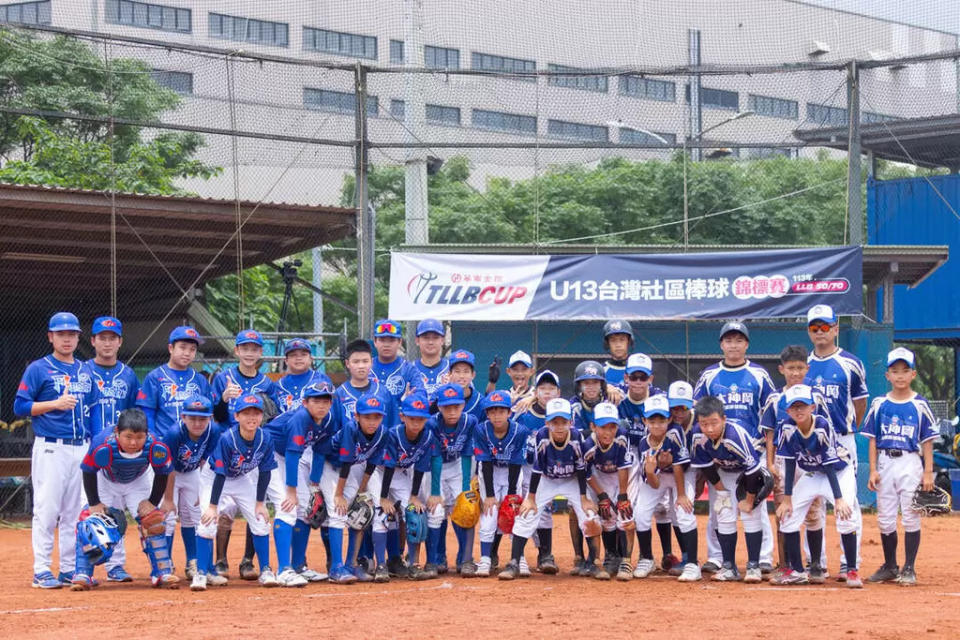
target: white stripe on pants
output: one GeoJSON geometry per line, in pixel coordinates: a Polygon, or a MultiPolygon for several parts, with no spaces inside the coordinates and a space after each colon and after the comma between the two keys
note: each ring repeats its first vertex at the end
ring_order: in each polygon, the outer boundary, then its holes
{"type": "Polygon", "coordinates": [[[82,476],[80,465],[87,450],[87,445],[69,445],[45,442],[43,438],[36,437],[33,445],[31,467],[31,477],[33,496],[32,543],[34,558],[34,573],[38,574],[50,570],[54,541],[54,530],[58,528],[60,572],[70,572],[75,571],[76,525],[85,500],[82,487],[82,476]]]}

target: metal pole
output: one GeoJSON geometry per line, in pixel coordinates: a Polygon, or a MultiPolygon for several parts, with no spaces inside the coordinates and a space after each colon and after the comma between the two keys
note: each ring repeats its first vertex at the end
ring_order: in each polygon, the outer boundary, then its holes
{"type": "MultiPolygon", "coordinates": [[[[324,332],[324,318],[323,297],[314,290],[312,298],[313,304],[313,330],[316,334],[324,332]]],[[[322,290],[322,251],[320,247],[316,247],[312,249],[312,269],[311,282],[317,290],[322,290]]],[[[325,355],[325,346],[323,340],[321,339],[318,346],[318,355],[322,356],[325,355]]]]}
{"type": "Polygon", "coordinates": [[[683,242],[684,252],[687,252],[689,243],[689,219],[688,196],[688,191],[687,156],[688,152],[687,145],[688,140],[685,136],[683,150],[683,238],[683,242]]]}
{"type": "Polygon", "coordinates": [[[851,61],[848,67],[847,80],[848,126],[848,185],[847,204],[849,244],[855,246],[863,244],[863,219],[861,189],[861,159],[859,71],[856,65],[856,61],[851,61]]]}
{"type": "MultiPolygon", "coordinates": [[[[406,149],[405,170],[405,238],[408,245],[424,246],[429,243],[426,149],[411,146],[406,149]]],[[[424,75],[419,73],[404,73],[405,90],[404,97],[405,140],[411,144],[424,139],[425,123],[424,75]]],[[[404,23],[405,27],[404,66],[410,69],[424,67],[423,0],[404,0],[404,23]]],[[[405,350],[407,359],[413,359],[419,356],[414,334],[415,323],[410,321],[406,329],[405,350]]]]}
{"type": "MultiPolygon", "coordinates": [[[[690,75],[688,80],[690,97],[689,102],[689,121],[688,126],[690,139],[695,140],[700,137],[702,130],[702,114],[701,83],[700,74],[690,75]]],[[[696,29],[688,29],[688,63],[692,66],[701,66],[701,31],[696,29]]],[[[702,161],[702,150],[696,147],[693,151],[693,161],[702,161]]]]}
{"type": "Polygon", "coordinates": [[[374,307],[374,264],[375,230],[373,210],[369,203],[368,180],[367,85],[367,70],[358,62],[355,67],[355,88],[356,102],[355,125],[356,132],[355,151],[355,165],[356,185],[355,200],[357,212],[358,266],[358,314],[359,318],[358,331],[361,337],[368,337],[372,334],[374,307]]]}

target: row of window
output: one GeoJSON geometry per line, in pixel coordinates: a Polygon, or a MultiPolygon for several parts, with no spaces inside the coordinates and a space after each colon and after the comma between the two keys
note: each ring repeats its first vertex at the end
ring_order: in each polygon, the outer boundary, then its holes
{"type": "Polygon", "coordinates": [[[14,3],[0,6],[0,22],[31,25],[47,25],[51,24],[51,1],[26,2],[14,3]]]}

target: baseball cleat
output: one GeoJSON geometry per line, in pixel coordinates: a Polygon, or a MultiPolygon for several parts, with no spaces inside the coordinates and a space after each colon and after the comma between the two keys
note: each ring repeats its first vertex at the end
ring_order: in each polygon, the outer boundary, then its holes
{"type": "Polygon", "coordinates": [[[243,558],[239,566],[239,574],[241,579],[250,581],[259,580],[260,574],[254,567],[252,560],[253,559],[243,558]]]}
{"type": "Polygon", "coordinates": [[[328,580],[328,573],[319,572],[311,569],[305,566],[298,568],[297,572],[309,582],[320,582],[328,580]]]}
{"type": "Polygon", "coordinates": [[[351,572],[350,568],[344,567],[339,567],[331,570],[328,580],[333,583],[338,584],[352,584],[357,582],[357,577],[351,572]]]}
{"type": "Polygon", "coordinates": [[[218,573],[208,573],[206,576],[206,582],[207,586],[211,586],[215,587],[226,586],[229,582],[227,577],[218,573]]]}
{"type": "Polygon", "coordinates": [[[517,563],[512,560],[511,559],[498,574],[498,579],[503,580],[513,580],[520,575],[520,570],[517,563]]]}
{"type": "Polygon", "coordinates": [[[809,577],[809,582],[812,584],[824,584],[826,581],[826,576],[823,567],[818,564],[814,564],[809,567],[808,573],[809,577]]]}
{"type": "Polygon", "coordinates": [[[265,567],[260,573],[258,577],[258,581],[261,586],[267,588],[272,588],[280,586],[280,584],[274,572],[269,567],[265,567]]]}
{"type": "Polygon", "coordinates": [[[609,581],[611,578],[611,574],[604,564],[597,567],[593,577],[598,580],[609,581]]]}
{"type": "Polygon", "coordinates": [[[46,571],[33,576],[32,588],[51,589],[60,589],[63,585],[50,571],[46,571]]]}
{"type": "Polygon", "coordinates": [[[633,577],[635,578],[642,579],[647,577],[655,570],[655,564],[653,560],[648,558],[640,558],[633,572],[633,577]]]}
{"type": "Polygon", "coordinates": [[[122,565],[119,565],[111,568],[107,573],[107,581],[112,582],[118,582],[123,583],[128,582],[132,582],[133,580],[132,576],[128,573],[122,565]]]}
{"type": "Polygon", "coordinates": [[[763,575],[761,570],[759,564],[754,564],[748,563],[746,570],[746,574],[744,578],[744,582],[749,583],[758,583],[763,581],[763,575]]]}
{"type": "Polygon", "coordinates": [[[660,567],[663,572],[670,574],[671,570],[678,566],[682,569],[682,564],[679,558],[672,554],[668,554],[670,555],[665,555],[662,559],[660,567]]]}
{"type": "Polygon", "coordinates": [[[741,581],[742,577],[738,569],[732,565],[726,565],[719,571],[713,574],[712,581],[729,582],[741,581]]]}
{"type": "Polygon", "coordinates": [[[388,558],[386,565],[387,568],[391,577],[408,577],[409,569],[402,557],[397,556],[392,558],[388,558]]]}
{"type": "Polygon", "coordinates": [[[491,559],[487,556],[483,556],[477,564],[477,568],[475,574],[478,577],[489,577],[491,573],[491,559]]]}
{"type": "Polygon", "coordinates": [[[629,560],[624,559],[619,563],[617,572],[615,576],[617,581],[625,582],[633,579],[633,568],[629,560]]]}
{"type": "Polygon", "coordinates": [[[207,588],[207,575],[200,573],[195,573],[192,579],[190,586],[190,591],[205,591],[207,588]]]}
{"type": "Polygon", "coordinates": [[[303,587],[308,584],[308,580],[290,567],[287,567],[276,577],[281,586],[288,587],[303,587]]]}
{"type": "Polygon", "coordinates": [[[217,573],[222,576],[227,577],[229,570],[229,564],[225,558],[216,562],[215,567],[214,567],[217,573]]]}
{"type": "Polygon", "coordinates": [[[717,572],[721,570],[721,565],[713,561],[708,560],[701,567],[702,573],[712,574],[717,572]]]}
{"type": "Polygon", "coordinates": [[[408,579],[414,581],[422,581],[428,579],[428,576],[422,567],[418,564],[413,564],[409,566],[407,576],[408,579]]]}
{"type": "Polygon", "coordinates": [[[531,571],[527,561],[524,557],[521,557],[519,563],[518,567],[519,575],[522,577],[531,577],[531,571]]]}
{"type": "Polygon", "coordinates": [[[91,589],[93,585],[91,578],[85,574],[75,573],[74,577],[72,578],[70,587],[71,591],[86,591],[91,589]]]}
{"type": "Polygon", "coordinates": [[[160,576],[151,576],[151,583],[153,587],[160,588],[178,589],[180,581],[179,577],[172,573],[168,573],[160,576]]]}
{"type": "Polygon", "coordinates": [[[423,571],[426,576],[425,580],[426,579],[433,579],[437,578],[439,574],[438,565],[429,562],[424,565],[423,571]]]}
{"type": "Polygon", "coordinates": [[[868,582],[874,583],[893,582],[897,581],[899,577],[899,571],[896,566],[890,567],[886,565],[882,565],[875,573],[868,578],[868,582]]]}
{"type": "Polygon", "coordinates": [[[569,575],[574,576],[580,576],[582,571],[584,567],[584,558],[580,556],[576,556],[574,559],[574,564],[572,569],[570,570],[569,575]]]}
{"type": "Polygon", "coordinates": [[[847,587],[852,588],[856,588],[858,589],[863,588],[863,582],[858,573],[857,569],[847,570],[845,576],[845,580],[847,587]]]}
{"type": "Polygon", "coordinates": [[[600,569],[594,562],[585,561],[580,573],[580,577],[595,577],[600,569]]]}
{"type": "Polygon", "coordinates": [[[379,583],[386,583],[390,582],[391,577],[389,571],[385,565],[381,565],[376,568],[374,576],[374,582],[379,583]]]}
{"type": "Polygon", "coordinates": [[[917,579],[915,571],[912,567],[905,567],[901,571],[897,583],[901,586],[916,586],[917,582],[917,579]]]}
{"type": "Polygon", "coordinates": [[[540,573],[548,575],[553,575],[557,574],[559,570],[554,557],[551,553],[544,556],[539,560],[537,568],[540,573]]]}
{"type": "Polygon", "coordinates": [[[446,575],[449,571],[449,567],[446,561],[436,565],[437,569],[437,575],[446,575]]]}
{"type": "Polygon", "coordinates": [[[760,562],[759,565],[762,575],[766,576],[770,574],[775,570],[772,564],[768,562],[760,562]]]}
{"type": "Polygon", "coordinates": [[[798,585],[804,585],[809,583],[809,578],[806,572],[797,572],[790,568],[786,568],[779,571],[781,572],[770,579],[770,584],[779,586],[798,585]]]}
{"type": "Polygon", "coordinates": [[[684,567],[678,579],[679,582],[694,582],[702,580],[702,571],[696,563],[687,563],[684,567]]]}
{"type": "Polygon", "coordinates": [[[185,567],[185,577],[192,580],[192,579],[197,573],[197,559],[188,560],[185,567]]]}
{"type": "Polygon", "coordinates": [[[72,579],[74,575],[75,571],[71,571],[67,572],[60,572],[57,578],[62,586],[66,586],[69,587],[72,583],[72,579]]]}
{"type": "Polygon", "coordinates": [[[470,578],[477,577],[477,564],[471,561],[466,561],[460,566],[459,571],[461,577],[466,578],[470,578]]]}

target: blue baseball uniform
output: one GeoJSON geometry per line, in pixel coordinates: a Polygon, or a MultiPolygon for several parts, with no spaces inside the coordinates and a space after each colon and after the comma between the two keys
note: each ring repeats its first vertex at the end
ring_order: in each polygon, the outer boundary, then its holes
{"type": "Polygon", "coordinates": [[[626,368],[625,364],[617,364],[609,360],[604,362],[604,373],[606,383],[617,387],[623,390],[627,389],[625,380],[626,368]]]}
{"type": "Polygon", "coordinates": [[[111,367],[104,367],[91,360],[85,363],[85,369],[90,374],[95,394],[96,402],[90,409],[90,421],[91,431],[94,436],[102,430],[111,430],[115,427],[120,412],[135,406],[137,394],[140,387],[139,380],[133,370],[120,362],[111,367]]]}
{"type": "Polygon", "coordinates": [[[456,424],[452,428],[445,423],[442,414],[434,414],[427,422],[426,427],[431,432],[436,443],[438,452],[444,463],[459,461],[464,456],[471,457],[473,449],[472,442],[478,422],[474,416],[464,413],[460,417],[456,424]]]}
{"type": "Polygon", "coordinates": [[[371,372],[375,380],[379,381],[388,392],[398,401],[406,394],[408,385],[411,391],[418,389],[424,390],[424,381],[419,369],[410,362],[398,357],[389,363],[382,363],[378,357],[373,360],[371,372]]]}
{"type": "Polygon", "coordinates": [[[842,349],[838,349],[832,355],[821,358],[812,353],[808,357],[809,370],[803,382],[819,391],[825,399],[829,408],[831,424],[840,436],[844,436],[856,432],[854,401],[868,397],[865,372],[863,364],[856,356],[842,349]]]}
{"type": "Polygon", "coordinates": [[[613,441],[605,450],[598,443],[595,432],[584,441],[583,446],[586,450],[584,454],[584,459],[589,476],[595,478],[600,482],[605,492],[614,497],[619,493],[618,478],[619,469],[629,469],[632,465],[632,456],[629,450],[629,445],[626,432],[623,428],[619,428],[613,441]],[[612,479],[604,483],[604,476],[612,476],[612,479]]]}
{"type": "Polygon", "coordinates": [[[240,433],[239,427],[233,427],[224,430],[209,457],[209,464],[214,473],[231,479],[240,478],[253,471],[266,472],[272,471],[277,466],[273,454],[272,440],[262,428],[257,429],[252,440],[244,440],[240,433]]]}
{"type": "MultiPolygon", "coordinates": [[[[156,474],[168,474],[174,470],[172,453],[166,443],[148,434],[143,449],[133,457],[120,451],[116,432],[103,431],[93,439],[81,465],[81,471],[92,473],[102,472],[102,478],[119,485],[130,484],[145,474],[148,468],[152,468],[156,474]]],[[[126,505],[106,503],[121,509],[126,505]]],[[[138,501],[133,506],[132,512],[136,512],[138,501]]]]}
{"type": "Polygon", "coordinates": [[[573,414],[572,427],[578,431],[584,437],[588,436],[592,433],[594,426],[593,406],[583,401],[579,395],[575,395],[569,400],[573,414]]]}
{"type": "Polygon", "coordinates": [[[329,377],[323,373],[312,369],[298,375],[288,373],[275,382],[272,398],[279,412],[283,413],[297,409],[302,405],[302,390],[312,384],[322,382],[332,383],[329,377]]]}
{"type": "Polygon", "coordinates": [[[864,420],[862,434],[875,440],[877,450],[897,450],[910,453],[920,453],[922,443],[940,437],[935,427],[937,422],[925,398],[917,394],[907,401],[895,401],[889,395],[874,399],[864,420]]]}
{"type": "Polygon", "coordinates": [[[751,473],[760,467],[760,451],[756,438],[742,425],[731,418],[727,418],[724,432],[716,443],[700,431],[699,423],[695,423],[691,431],[691,466],[695,468],[705,468],[714,465],[719,469],[726,471],[751,473]]]}
{"type": "Polygon", "coordinates": [[[755,438],[760,436],[760,420],[761,412],[768,400],[769,395],[774,392],[774,386],[766,369],[747,360],[743,365],[732,367],[719,363],[708,366],[702,373],[694,389],[694,400],[698,400],[706,396],[716,396],[723,401],[727,418],[734,418],[755,438]]]}
{"type": "Polygon", "coordinates": [[[89,419],[90,409],[96,398],[92,379],[88,370],[78,361],[65,363],[49,355],[30,363],[27,368],[18,387],[14,404],[14,413],[29,417],[33,403],[57,400],[66,391],[79,399],[72,411],[53,410],[31,418],[32,429],[38,438],[50,438],[59,440],[82,441],[90,438],[89,419]]]}
{"type": "MultiPolygon", "coordinates": [[[[773,432],[773,439],[775,450],[780,437],[781,425],[790,418],[787,412],[785,389],[774,393],[769,396],[767,403],[762,412],[760,420],[760,426],[761,432],[773,432]]],[[[815,410],[815,415],[824,417],[830,426],[830,416],[829,407],[823,395],[814,389],[813,394],[815,410]]]]}
{"type": "Polygon", "coordinates": [[[464,393],[465,397],[465,403],[464,412],[473,416],[477,419],[478,423],[486,420],[486,415],[483,406],[483,397],[476,389],[471,382],[470,385],[466,388],[464,393]]]}
{"type": "Polygon", "coordinates": [[[298,487],[298,466],[305,451],[310,449],[310,482],[318,483],[321,475],[323,459],[333,453],[332,440],[343,424],[343,415],[335,401],[329,412],[318,425],[304,406],[279,415],[264,426],[264,430],[269,434],[276,454],[285,459],[285,482],[287,486],[298,487]],[[316,464],[311,463],[316,459],[316,464]]]}
{"type": "Polygon", "coordinates": [[[658,465],[654,472],[658,475],[672,473],[674,465],[685,465],[691,462],[690,454],[686,444],[686,437],[679,425],[670,424],[662,442],[655,446],[650,443],[649,436],[642,438],[638,448],[638,460],[642,480],[647,481],[647,475],[644,466],[647,457],[651,455],[658,455],[662,452],[669,452],[672,458],[672,463],[663,469],[658,465]]]}
{"type": "Polygon", "coordinates": [[[238,367],[234,366],[220,372],[214,377],[211,387],[213,397],[215,404],[215,419],[225,428],[237,426],[234,409],[240,397],[252,394],[264,394],[272,398],[275,394],[275,386],[272,380],[263,373],[258,371],[254,376],[246,376],[239,371],[238,367]],[[222,400],[222,395],[230,382],[241,387],[241,394],[225,404],[222,400]]]}
{"type": "Polygon", "coordinates": [[[397,401],[379,382],[371,379],[367,386],[360,388],[356,387],[348,380],[338,387],[335,392],[344,419],[354,421],[357,400],[365,393],[371,393],[377,396],[383,404],[386,412],[383,421],[383,425],[394,425],[399,421],[397,401]]]}
{"type": "MultiPolygon", "coordinates": [[[[618,405],[618,412],[626,431],[629,443],[635,451],[639,445],[641,438],[646,435],[646,428],[643,415],[644,407],[644,402],[636,402],[630,398],[627,393],[618,405]]],[[[663,390],[656,386],[650,385],[648,389],[648,397],[666,394],[663,390]]]]}
{"type": "Polygon", "coordinates": [[[431,403],[436,400],[437,389],[443,384],[442,377],[449,373],[449,360],[446,358],[441,358],[439,362],[432,366],[428,366],[423,363],[421,359],[417,359],[412,363],[421,376],[422,382],[422,386],[426,392],[431,403]]]}
{"type": "Polygon", "coordinates": [[[510,465],[519,465],[524,464],[526,440],[524,433],[515,420],[509,420],[508,429],[502,437],[496,437],[493,425],[486,420],[477,425],[474,433],[473,444],[473,452],[478,462],[492,463],[495,469],[500,468],[506,469],[510,465]]]}
{"type": "Polygon", "coordinates": [[[210,397],[215,402],[219,401],[211,393],[210,386],[205,377],[191,368],[182,371],[173,369],[165,364],[151,371],[145,376],[137,396],[136,405],[146,413],[151,433],[161,437],[179,426],[181,419],[180,413],[185,402],[195,395],[210,397]]]}
{"type": "Polygon", "coordinates": [[[850,460],[848,452],[837,444],[836,435],[827,419],[823,416],[813,415],[813,428],[809,435],[803,436],[796,424],[789,416],[781,423],[781,432],[778,441],[777,454],[787,460],[795,460],[798,467],[804,471],[812,473],[823,472],[826,466],[830,466],[837,472],[848,466],[850,460]]]}

